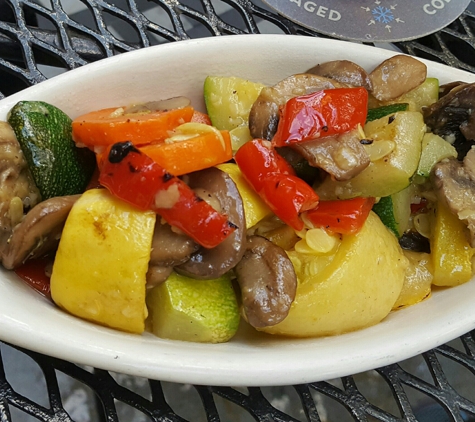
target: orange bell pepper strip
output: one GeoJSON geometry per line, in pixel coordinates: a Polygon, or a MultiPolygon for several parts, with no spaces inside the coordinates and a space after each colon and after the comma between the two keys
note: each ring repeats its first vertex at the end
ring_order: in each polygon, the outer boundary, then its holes
{"type": "Polygon", "coordinates": [[[86,146],[97,151],[101,147],[109,146],[117,142],[130,141],[135,145],[142,145],[162,142],[168,137],[170,132],[183,123],[190,122],[194,113],[193,107],[188,106],[186,107],[164,111],[158,111],[143,113],[139,113],[121,114],[120,108],[110,108],[94,111],[75,118],[72,123],[72,136],[77,145],[82,146],[86,146]]]}
{"type": "Polygon", "coordinates": [[[145,154],[137,149],[130,141],[114,144],[104,156],[99,178],[100,183],[110,191],[115,196],[143,210],[152,210],[162,217],[171,225],[181,230],[205,248],[212,248],[218,245],[237,228],[226,216],[217,211],[205,201],[197,196],[195,192],[182,180],[171,174],[145,154]]]}
{"type": "Polygon", "coordinates": [[[196,110],[194,110],[194,112],[191,122],[204,124],[211,125],[211,119],[210,119],[208,114],[200,112],[196,110]]]}
{"type": "Polygon", "coordinates": [[[367,198],[361,197],[345,200],[332,200],[319,202],[317,207],[304,213],[302,218],[317,227],[321,227],[335,233],[344,234],[353,234],[358,232],[364,224],[375,202],[375,198],[369,197],[367,198]]]}
{"type": "Polygon", "coordinates": [[[188,139],[181,140],[143,146],[137,148],[147,155],[173,175],[178,176],[207,168],[223,163],[232,159],[233,151],[229,132],[213,130],[209,132],[202,133],[188,139]]]}

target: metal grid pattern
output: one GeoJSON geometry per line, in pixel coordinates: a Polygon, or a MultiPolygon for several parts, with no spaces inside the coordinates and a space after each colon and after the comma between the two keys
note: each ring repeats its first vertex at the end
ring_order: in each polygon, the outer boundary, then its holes
{"type": "MultiPolygon", "coordinates": [[[[135,49],[172,41],[208,36],[249,33],[282,33],[315,36],[319,35],[283,18],[268,9],[258,0],[118,0],[113,3],[101,0],[0,0],[0,92],[3,97],[24,87],[40,82],[46,78],[42,65],[53,67],[58,71],[71,69],[99,59],[135,49]]],[[[451,25],[438,33],[416,41],[397,43],[397,47],[408,53],[475,72],[475,2],[472,2],[466,12],[451,25]]]]}
{"type": "MultiPolygon", "coordinates": [[[[338,380],[286,387],[241,389],[206,386],[189,386],[137,379],[81,366],[0,344],[0,422],[33,420],[48,421],[209,421],[304,421],[317,422],[354,420],[359,421],[475,421],[475,392],[470,389],[475,380],[475,346],[474,333],[470,333],[455,341],[406,362],[338,380]],[[22,362],[25,357],[35,366],[32,383],[44,386],[45,397],[37,399],[22,393],[22,387],[12,382],[12,362],[22,362]],[[64,376],[71,380],[68,385],[75,385],[86,405],[79,413],[61,388],[64,376]]],[[[200,37],[247,33],[280,33],[320,36],[275,14],[257,0],[116,0],[114,4],[101,0],[0,0],[0,98],[39,82],[50,76],[115,54],[162,43],[200,37]]],[[[438,33],[418,40],[395,44],[401,51],[475,72],[475,0],[465,13],[451,25],[438,33]]]]}
{"type": "MultiPolygon", "coordinates": [[[[444,345],[411,360],[378,369],[369,373],[351,376],[336,380],[284,387],[266,388],[241,388],[181,385],[139,379],[92,368],[82,367],[25,350],[19,350],[14,353],[27,355],[42,373],[41,380],[35,380],[47,393],[46,399],[36,401],[22,394],[9,380],[9,362],[0,356],[0,421],[5,422],[25,421],[24,416],[29,415],[40,421],[77,422],[88,420],[92,421],[215,422],[237,421],[282,422],[376,421],[395,422],[403,421],[436,422],[448,421],[467,422],[475,420],[475,407],[473,391],[461,389],[450,377],[450,373],[459,371],[456,366],[462,365],[470,375],[463,381],[465,386],[470,386],[475,380],[475,343],[474,332],[459,338],[458,344],[444,345]],[[88,409],[84,406],[80,414],[74,410],[74,405],[65,401],[60,388],[60,377],[68,376],[76,380],[76,390],[87,391],[88,409]]],[[[2,344],[2,350],[9,346],[2,344]]]]}

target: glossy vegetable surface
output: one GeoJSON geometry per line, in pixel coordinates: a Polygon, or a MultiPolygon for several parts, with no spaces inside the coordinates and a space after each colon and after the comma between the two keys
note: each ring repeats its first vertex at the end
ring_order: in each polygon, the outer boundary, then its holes
{"type": "Polygon", "coordinates": [[[426,128],[422,115],[418,112],[401,112],[367,123],[364,128],[365,136],[373,141],[376,148],[383,142],[388,142],[392,143],[393,148],[389,154],[377,160],[371,162],[369,166],[359,174],[347,181],[338,181],[328,178],[317,188],[317,193],[324,199],[346,199],[358,196],[371,197],[382,197],[391,195],[407,187],[410,183],[410,179],[417,170],[422,147],[422,141],[426,128]]]}
{"type": "Polygon", "coordinates": [[[280,111],[280,118],[277,131],[272,141],[275,146],[284,146],[312,139],[344,133],[365,123],[368,106],[368,94],[365,88],[338,88],[329,90],[323,90],[302,96],[291,98],[280,111]]]}
{"type": "Polygon", "coordinates": [[[305,219],[317,227],[321,227],[331,232],[345,234],[352,234],[358,232],[363,226],[375,202],[375,198],[367,198],[360,197],[346,200],[324,201],[320,201],[317,207],[305,213],[305,219]]]}
{"type": "Polygon", "coordinates": [[[71,119],[62,111],[50,104],[39,101],[21,101],[14,106],[10,113],[8,120],[13,129],[27,161],[29,168],[43,200],[57,196],[61,196],[82,193],[86,187],[93,173],[95,166],[94,154],[87,149],[77,148],[71,138],[71,119]]]}
{"type": "Polygon", "coordinates": [[[74,205],[66,223],[53,267],[51,278],[51,295],[56,305],[77,316],[107,326],[134,333],[142,333],[147,312],[145,304],[145,280],[150,254],[151,243],[156,217],[152,211],[142,211],[116,198],[105,189],[93,189],[86,192],[74,205]]]}
{"type": "Polygon", "coordinates": [[[341,243],[335,252],[318,256],[291,251],[289,255],[295,267],[299,283],[296,298],[286,319],[277,325],[263,329],[264,332],[299,337],[333,335],[363,328],[380,322],[390,311],[399,295],[404,282],[407,263],[395,238],[386,228],[374,213],[370,213],[366,223],[358,233],[353,235],[343,235],[341,243]],[[378,250],[378,260],[374,255],[374,250],[378,250]]]}
{"type": "MultiPolygon", "coordinates": [[[[384,81],[379,81],[380,99],[375,101],[371,85],[351,87],[315,73],[290,76],[261,94],[262,85],[232,77],[207,77],[204,88],[207,113],[198,112],[191,106],[160,110],[134,106],[100,110],[74,120],[76,145],[96,152],[101,188],[88,191],[71,213],[64,230],[53,271],[53,300],[69,313],[135,334],[143,331],[146,313],[143,294],[147,285],[152,332],[161,337],[184,341],[223,342],[233,338],[241,317],[253,327],[272,334],[301,337],[339,334],[377,324],[392,310],[419,302],[430,294],[430,285],[458,285],[471,278],[473,250],[465,237],[467,228],[449,210],[443,209],[428,177],[441,159],[454,156],[454,149],[441,137],[430,133],[419,108],[431,101],[436,83],[427,81],[409,92],[388,101],[384,81]],[[99,243],[106,240],[118,244],[113,253],[104,248],[106,270],[99,269],[96,257],[87,265],[96,275],[90,279],[81,271],[68,276],[67,267],[75,268],[73,243],[100,256],[99,243]],[[414,255],[403,252],[398,242],[408,233],[423,237],[432,250],[414,255]],[[142,221],[135,230],[145,233],[145,239],[130,242],[122,237],[130,211],[130,217],[142,221]],[[140,271],[137,278],[123,277],[114,266],[114,255],[140,271]],[[249,139],[251,125],[259,126],[264,138],[249,139]],[[110,213],[115,229],[101,230],[110,213]],[[230,131],[243,131],[238,148],[230,131]],[[260,108],[250,124],[249,113],[257,102],[260,108]],[[86,240],[76,240],[80,231],[93,234],[86,240]],[[133,244],[142,258],[126,254],[133,244]],[[92,194],[97,196],[97,204],[89,205],[92,194]],[[116,286],[117,295],[109,294],[116,286]],[[427,222],[435,209],[433,221],[427,222]]],[[[404,92],[397,85],[391,92],[404,92]]]]}
{"type": "Polygon", "coordinates": [[[194,114],[194,109],[189,106],[183,108],[166,111],[161,111],[138,113],[126,113],[125,107],[111,108],[94,111],[78,117],[72,121],[73,139],[77,144],[92,147],[102,147],[109,146],[117,142],[130,141],[137,145],[142,145],[151,143],[162,142],[169,136],[169,132],[184,123],[190,122],[194,114]]]}
{"type": "Polygon", "coordinates": [[[151,315],[152,332],[160,337],[177,340],[211,343],[220,343],[228,341],[234,336],[239,326],[240,319],[239,308],[230,276],[226,275],[217,279],[207,280],[198,280],[172,273],[164,283],[152,289],[147,296],[147,301],[151,315]]]}
{"type": "Polygon", "coordinates": [[[220,132],[208,125],[192,123],[181,125],[170,133],[171,137],[167,138],[167,142],[139,147],[140,150],[173,175],[178,176],[207,168],[223,163],[232,159],[232,147],[229,132],[225,131],[220,132]]]}
{"type": "Polygon", "coordinates": [[[291,166],[274,150],[270,146],[269,142],[260,140],[253,140],[243,145],[235,155],[235,159],[245,178],[277,216],[296,230],[300,230],[305,226],[299,216],[302,212],[314,208],[318,203],[318,196],[310,186],[296,176],[291,166]]]}
{"type": "Polygon", "coordinates": [[[209,248],[215,247],[234,231],[235,227],[226,217],[214,209],[206,202],[197,196],[183,181],[172,175],[146,155],[134,147],[130,142],[114,144],[102,166],[99,181],[117,197],[143,210],[152,210],[162,216],[167,222],[183,231],[203,246],[209,248]]]}

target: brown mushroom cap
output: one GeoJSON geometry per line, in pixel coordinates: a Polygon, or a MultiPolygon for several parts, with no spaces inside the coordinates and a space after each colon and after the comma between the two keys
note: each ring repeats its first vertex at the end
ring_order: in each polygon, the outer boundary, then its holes
{"type": "Polygon", "coordinates": [[[297,285],[297,280],[293,265],[284,250],[263,237],[257,236],[250,236],[247,241],[247,249],[242,259],[235,269],[237,280],[241,290],[243,308],[247,320],[253,327],[260,328],[275,325],[285,319],[295,298],[297,285]]]}
{"type": "Polygon", "coordinates": [[[311,93],[325,89],[329,89],[344,86],[338,82],[321,76],[309,74],[296,74],[284,79],[272,87],[266,87],[262,89],[257,99],[251,109],[249,117],[249,128],[252,137],[269,140],[272,139],[277,129],[279,118],[279,107],[284,105],[290,98],[311,93]]]}
{"type": "Polygon", "coordinates": [[[355,87],[363,87],[370,91],[372,90],[372,85],[368,73],[360,66],[352,61],[344,60],[335,60],[316,65],[305,72],[319,76],[332,79],[344,84],[355,87]]]}
{"type": "Polygon", "coordinates": [[[396,55],[384,61],[373,70],[369,75],[372,85],[372,93],[376,99],[383,101],[387,101],[395,99],[417,87],[425,81],[427,74],[427,68],[425,64],[415,58],[402,54],[396,55]]]}
{"type": "Polygon", "coordinates": [[[369,155],[360,141],[359,131],[357,129],[338,135],[325,137],[297,144],[293,146],[301,155],[307,159],[309,164],[312,166],[321,168],[331,175],[337,180],[348,180],[363,171],[370,163],[369,155]]]}
{"type": "Polygon", "coordinates": [[[228,174],[214,167],[193,173],[189,177],[190,181],[189,186],[194,189],[204,189],[214,196],[219,202],[221,206],[221,212],[227,216],[230,222],[237,226],[236,230],[220,244],[216,248],[208,249],[202,247],[190,257],[188,261],[176,267],[175,270],[180,273],[189,277],[200,279],[212,279],[217,278],[233,268],[241,259],[245,250],[245,236],[246,226],[243,201],[237,188],[234,182],[228,174]]]}
{"type": "Polygon", "coordinates": [[[147,272],[146,277],[146,286],[148,290],[166,281],[172,272],[173,271],[173,267],[162,266],[158,265],[150,265],[147,272]]]}
{"type": "Polygon", "coordinates": [[[462,159],[475,142],[475,83],[459,83],[448,92],[441,98],[430,106],[423,109],[424,121],[433,133],[450,140],[458,151],[459,159],[462,159]]]}
{"type": "Polygon", "coordinates": [[[60,235],[70,211],[75,202],[79,199],[80,195],[70,195],[72,196],[55,197],[39,203],[27,214],[23,221],[14,228],[12,235],[2,258],[4,267],[8,269],[14,269],[20,265],[29,258],[39,257],[49,252],[54,250],[59,242],[60,235]]]}
{"type": "Polygon", "coordinates": [[[452,158],[443,160],[435,165],[431,173],[431,181],[437,195],[439,201],[446,203],[451,211],[462,221],[466,224],[469,230],[471,246],[475,248],[475,149],[471,149],[462,161],[452,158]]]}
{"type": "Polygon", "coordinates": [[[195,252],[198,249],[199,245],[193,241],[190,237],[184,234],[175,232],[169,224],[162,224],[158,216],[155,226],[152,242],[152,247],[150,259],[150,266],[159,266],[172,267],[180,264],[188,260],[191,254],[195,252]]]}

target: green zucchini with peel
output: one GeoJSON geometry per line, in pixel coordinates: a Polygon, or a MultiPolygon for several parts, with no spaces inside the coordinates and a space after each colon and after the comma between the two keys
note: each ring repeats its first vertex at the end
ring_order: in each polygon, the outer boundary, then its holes
{"type": "Polygon", "coordinates": [[[428,77],[423,83],[414,89],[404,94],[396,100],[399,104],[403,102],[409,104],[409,111],[421,111],[423,107],[429,106],[435,102],[439,99],[439,80],[436,78],[428,77]]]}
{"type": "Polygon", "coordinates": [[[406,103],[397,103],[374,108],[368,110],[366,122],[373,121],[394,113],[401,111],[407,111],[410,105],[406,103]]]}
{"type": "Polygon", "coordinates": [[[173,272],[165,282],[148,291],[147,296],[147,303],[150,317],[152,332],[159,337],[168,339],[208,343],[222,343],[231,339],[235,334],[239,326],[240,318],[239,307],[230,276],[227,274],[215,279],[205,280],[197,280],[173,272]]]}
{"type": "Polygon", "coordinates": [[[425,133],[422,143],[422,150],[421,157],[417,171],[418,176],[429,177],[431,171],[433,166],[444,158],[457,157],[457,151],[453,145],[452,145],[444,139],[437,135],[432,133],[425,133]]]}
{"type": "Polygon", "coordinates": [[[237,77],[213,76],[209,76],[205,79],[204,86],[204,98],[207,111],[213,126],[221,130],[229,130],[231,138],[233,152],[235,151],[246,142],[252,139],[249,131],[248,122],[250,111],[260,92],[265,85],[237,77]]]}
{"type": "Polygon", "coordinates": [[[346,181],[338,181],[328,177],[319,185],[315,187],[318,194],[322,200],[347,199],[359,196],[368,197],[382,197],[389,196],[402,190],[409,186],[411,178],[417,170],[421,154],[422,141],[426,128],[421,112],[403,111],[367,123],[364,128],[365,136],[374,142],[387,141],[392,141],[395,146],[394,150],[386,156],[370,163],[368,167],[351,179],[346,181]]]}
{"type": "Polygon", "coordinates": [[[39,190],[43,200],[53,197],[82,193],[89,182],[94,171],[96,163],[94,153],[86,148],[77,148],[72,138],[71,119],[57,107],[42,101],[21,101],[16,104],[9,113],[8,121],[14,131],[29,167],[35,183],[39,190]]]}
{"type": "Polygon", "coordinates": [[[372,210],[379,216],[384,225],[390,229],[399,239],[409,227],[409,221],[411,213],[411,201],[416,188],[411,183],[408,187],[398,192],[386,197],[382,197],[379,202],[374,205],[372,210]]]}

